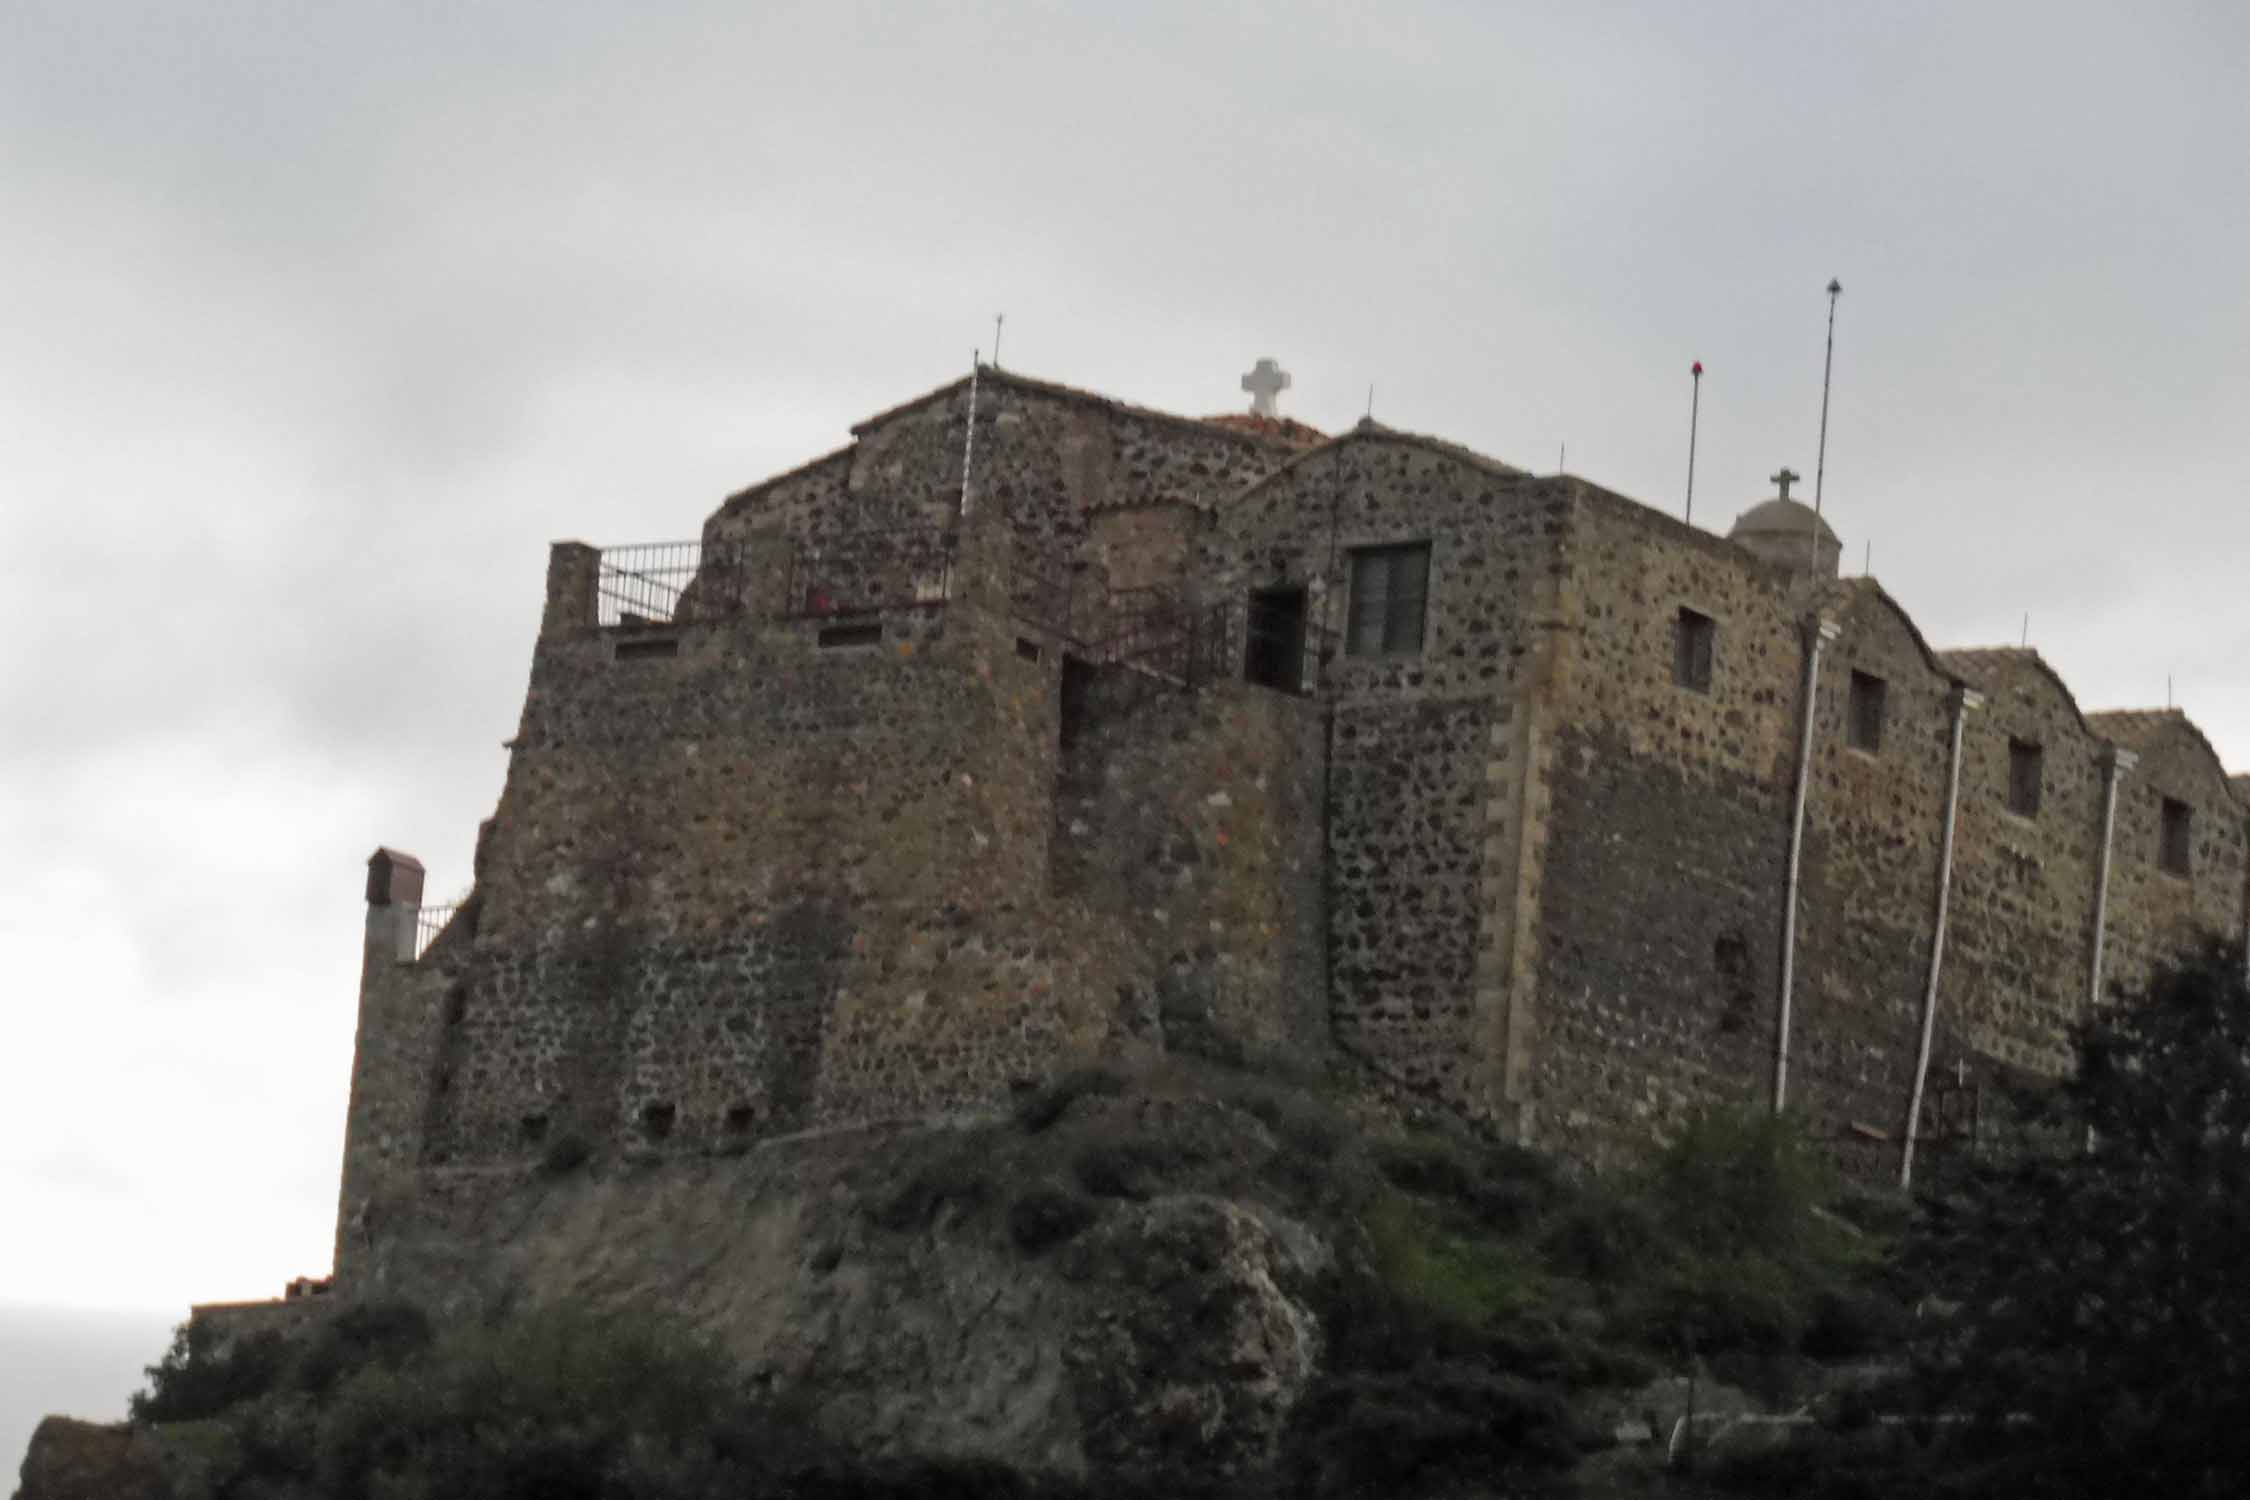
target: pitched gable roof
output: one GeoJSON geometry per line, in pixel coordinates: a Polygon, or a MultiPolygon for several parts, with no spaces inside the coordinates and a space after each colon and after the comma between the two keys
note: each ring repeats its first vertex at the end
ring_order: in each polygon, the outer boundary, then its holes
{"type": "Polygon", "coordinates": [[[2030,669],[2045,677],[2059,692],[2083,731],[2091,737],[2100,737],[2065,681],[2035,648],[1990,646],[1941,650],[1938,655],[1948,668],[1972,687],[1988,690],[2021,670],[2030,669]]]}

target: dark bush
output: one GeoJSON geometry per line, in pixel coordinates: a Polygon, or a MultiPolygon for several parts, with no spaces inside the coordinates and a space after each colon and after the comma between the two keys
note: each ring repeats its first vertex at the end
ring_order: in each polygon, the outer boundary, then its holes
{"type": "Polygon", "coordinates": [[[1040,1133],[1057,1123],[1079,1099],[1087,1097],[1115,1097],[1124,1091],[1125,1081],[1120,1075],[1103,1068],[1081,1068],[1065,1074],[1045,1087],[1030,1094],[1017,1105],[1015,1115],[1016,1123],[1028,1133],[1040,1133]]]}
{"type": "Polygon", "coordinates": [[[1859,1358],[1896,1349],[1908,1333],[1910,1319],[1905,1309],[1880,1291],[1852,1285],[1820,1287],[1813,1295],[1801,1350],[1816,1359],[1835,1360],[1859,1358]]]}
{"type": "Polygon", "coordinates": [[[1417,1136],[1405,1140],[1382,1142],[1373,1150],[1374,1161],[1384,1177],[1396,1186],[1421,1195],[1457,1201],[1468,1201],[1482,1180],[1477,1164],[1464,1146],[1442,1137],[1417,1136]]]}
{"type": "Polygon", "coordinates": [[[1665,1229],[1643,1202],[1598,1189],[1591,1189],[1552,1219],[1540,1237],[1540,1248],[1548,1263],[1560,1273],[1596,1282],[1609,1282],[1660,1263],[1667,1255],[1665,1229]]]}
{"type": "Polygon", "coordinates": [[[1093,1196],[1142,1200],[1160,1192],[1175,1173],[1202,1160],[1202,1154],[1186,1142],[1158,1136],[1145,1135],[1122,1140],[1093,1142],[1079,1150],[1072,1165],[1080,1186],[1093,1196]]]}
{"type": "Polygon", "coordinates": [[[1402,1373],[1346,1376],[1325,1381],[1299,1408],[1293,1424],[1290,1461],[1300,1492],[1329,1497],[1424,1493],[1439,1486],[1474,1482],[1482,1486],[1512,1476],[1566,1468],[1576,1461],[1582,1444],[1569,1404],[1552,1389],[1468,1363],[1430,1363],[1402,1373]]]}
{"type": "Polygon", "coordinates": [[[170,1347],[157,1364],[145,1368],[148,1386],[128,1400],[132,1420],[150,1423],[192,1421],[215,1416],[233,1406],[262,1396],[278,1387],[289,1362],[289,1348],[279,1333],[264,1332],[242,1336],[222,1345],[208,1327],[191,1320],[176,1327],[170,1347]]]}
{"type": "Polygon", "coordinates": [[[560,1135],[548,1144],[539,1163],[543,1173],[557,1176],[569,1173],[587,1162],[593,1154],[592,1146],[582,1134],[572,1131],[560,1135]]]}
{"type": "Polygon", "coordinates": [[[1099,1210],[1095,1204],[1080,1194],[1049,1186],[1038,1186],[1019,1196],[1008,1210],[1009,1233],[1018,1247],[1033,1255],[1078,1235],[1096,1220],[1099,1210]]]}
{"type": "Polygon", "coordinates": [[[1620,1316],[1624,1326],[1639,1342],[1678,1357],[1736,1351],[1769,1355],[1797,1349],[1808,1320],[1801,1289],[1782,1270],[1754,1256],[1682,1262],[1629,1292],[1620,1316]]]}
{"type": "Polygon", "coordinates": [[[983,1159],[965,1151],[925,1163],[903,1186],[875,1210],[874,1217],[880,1227],[896,1232],[910,1232],[926,1228],[947,1208],[972,1212],[990,1199],[995,1185],[983,1159]]]}
{"type": "Polygon", "coordinates": [[[428,1347],[433,1337],[430,1320],[420,1309],[406,1303],[382,1301],[353,1304],[315,1330],[298,1354],[290,1373],[290,1385],[313,1395],[325,1394],[347,1376],[372,1364],[395,1365],[428,1347]]]}
{"type": "Polygon", "coordinates": [[[1420,1135],[1376,1147],[1375,1160],[1385,1178],[1400,1188],[1443,1203],[1485,1228],[1508,1234],[1523,1229],[1552,1206],[1563,1191],[1552,1166],[1536,1153],[1512,1145],[1484,1146],[1433,1135],[1420,1135]]]}
{"type": "Polygon", "coordinates": [[[1840,1192],[1834,1169],[1793,1119],[1758,1110],[1711,1110],[1697,1116],[1653,1162],[1646,1184],[1647,1197],[1670,1237],[1701,1253],[1725,1256],[1748,1246],[1771,1258],[1792,1258],[1811,1251],[1818,1232],[1815,1210],[1840,1192]]]}

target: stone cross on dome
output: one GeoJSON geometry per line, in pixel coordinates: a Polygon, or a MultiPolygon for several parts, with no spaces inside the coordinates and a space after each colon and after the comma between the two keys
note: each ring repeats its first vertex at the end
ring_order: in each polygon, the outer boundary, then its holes
{"type": "Polygon", "coordinates": [[[1271,357],[1260,357],[1252,370],[1240,378],[1241,389],[1252,394],[1251,415],[1278,419],[1277,395],[1291,386],[1291,377],[1271,357]]]}
{"type": "Polygon", "coordinates": [[[1770,479],[1777,485],[1779,497],[1784,500],[1789,499],[1789,489],[1792,484],[1801,480],[1802,477],[1785,467],[1770,479]]]}

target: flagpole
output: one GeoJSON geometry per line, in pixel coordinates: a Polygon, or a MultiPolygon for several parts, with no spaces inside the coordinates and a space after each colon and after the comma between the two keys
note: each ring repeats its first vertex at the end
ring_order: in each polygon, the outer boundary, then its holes
{"type": "Polygon", "coordinates": [[[1826,288],[1830,301],[1828,321],[1818,453],[1816,463],[1815,526],[1812,533],[1813,557],[1817,566],[1820,544],[1820,528],[1818,523],[1822,517],[1825,464],[1825,445],[1828,422],[1832,370],[1836,305],[1842,289],[1839,280],[1833,278],[1826,288]]]}
{"type": "Polygon", "coordinates": [[[1695,361],[1691,368],[1692,383],[1690,448],[1688,459],[1686,494],[1685,521],[1692,525],[1693,489],[1699,416],[1700,382],[1703,372],[1701,361],[1695,361]]]}

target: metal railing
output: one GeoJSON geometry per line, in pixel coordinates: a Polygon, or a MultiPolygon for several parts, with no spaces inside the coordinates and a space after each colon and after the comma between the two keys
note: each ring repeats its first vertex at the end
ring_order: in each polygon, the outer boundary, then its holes
{"type": "Polygon", "coordinates": [[[870,612],[890,608],[944,603],[953,595],[954,533],[938,526],[909,526],[864,530],[798,540],[793,547],[785,590],[785,615],[820,616],[870,612]]]}
{"type": "Polygon", "coordinates": [[[734,541],[715,542],[683,541],[603,548],[597,578],[597,623],[603,627],[660,625],[714,619],[741,612],[750,600],[747,544],[734,541]]]}
{"type": "Polygon", "coordinates": [[[465,897],[440,905],[426,905],[415,908],[415,929],[412,960],[419,961],[454,919],[466,901],[465,897]]]}

